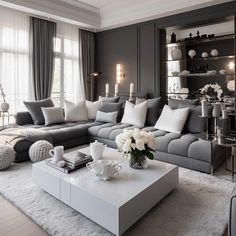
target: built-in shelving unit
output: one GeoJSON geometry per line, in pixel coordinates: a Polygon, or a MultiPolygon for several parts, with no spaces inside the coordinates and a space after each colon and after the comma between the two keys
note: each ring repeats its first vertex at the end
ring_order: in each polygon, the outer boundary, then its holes
{"type": "MultiPolygon", "coordinates": [[[[160,45],[160,53],[161,57],[160,61],[161,65],[160,67],[161,71],[160,72],[161,80],[166,80],[161,84],[165,84],[166,96],[176,95],[177,98],[181,94],[180,89],[183,88],[188,88],[191,95],[200,95],[198,90],[205,85],[211,83],[218,83],[222,88],[224,92],[224,95],[230,96],[234,96],[234,91],[229,89],[228,82],[235,79],[235,69],[233,66],[235,63],[235,50],[234,46],[235,40],[235,34],[223,34],[214,36],[202,35],[199,34],[198,38],[186,38],[174,43],[162,42],[160,45]],[[173,58],[172,51],[177,49],[181,55],[179,58],[173,58]],[[218,50],[218,55],[215,56],[211,55],[212,48],[218,50]],[[196,54],[190,58],[189,52],[190,50],[194,50],[196,54]],[[202,55],[203,52],[207,52],[208,55],[202,55]],[[171,74],[175,72],[178,74],[171,74]]],[[[214,34],[214,32],[209,32],[210,34],[214,34]]],[[[232,29],[233,33],[234,29],[232,29]]]]}

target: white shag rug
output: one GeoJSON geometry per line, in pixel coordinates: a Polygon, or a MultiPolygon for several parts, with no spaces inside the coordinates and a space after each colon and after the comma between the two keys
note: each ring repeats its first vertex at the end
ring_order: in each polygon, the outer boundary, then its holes
{"type": "MultiPolygon", "coordinates": [[[[235,183],[209,175],[181,168],[179,169],[180,177],[179,186],[174,190],[127,231],[124,235],[141,236],[145,235],[154,236],[211,236],[222,235],[227,224],[230,196],[235,186],[235,183]]],[[[10,169],[0,172],[0,193],[31,218],[46,231],[51,235],[75,236],[107,236],[112,234],[103,228],[64,204],[39,188],[32,182],[31,174],[32,163],[14,164],[10,169]]]]}

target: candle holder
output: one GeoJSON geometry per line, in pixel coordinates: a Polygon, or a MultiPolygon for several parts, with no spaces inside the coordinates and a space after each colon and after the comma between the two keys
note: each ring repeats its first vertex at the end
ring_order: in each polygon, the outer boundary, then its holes
{"type": "Polygon", "coordinates": [[[109,97],[109,93],[106,92],[106,95],[105,95],[107,99],[109,97]]]}
{"type": "Polygon", "coordinates": [[[130,92],[129,99],[130,102],[134,102],[135,100],[135,99],[132,92],[130,92]]]}
{"type": "Polygon", "coordinates": [[[118,93],[114,93],[114,97],[117,97],[118,95],[118,93]]]}

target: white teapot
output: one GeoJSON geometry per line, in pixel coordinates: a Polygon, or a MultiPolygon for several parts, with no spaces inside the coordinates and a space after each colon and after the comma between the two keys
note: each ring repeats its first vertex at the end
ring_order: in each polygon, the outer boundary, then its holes
{"type": "Polygon", "coordinates": [[[106,149],[104,148],[108,145],[103,145],[105,144],[98,142],[96,139],[95,142],[91,143],[90,144],[90,154],[94,160],[98,159],[102,159],[104,150],[106,149]]]}
{"type": "Polygon", "coordinates": [[[95,160],[95,161],[87,163],[86,165],[88,169],[98,177],[103,180],[108,180],[113,176],[116,174],[119,175],[119,171],[121,170],[121,166],[117,164],[117,162],[116,161],[106,160],[95,160]]]}

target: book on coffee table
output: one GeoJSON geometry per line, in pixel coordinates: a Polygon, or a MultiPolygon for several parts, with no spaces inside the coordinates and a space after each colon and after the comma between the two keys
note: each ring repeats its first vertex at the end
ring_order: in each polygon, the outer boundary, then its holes
{"type": "Polygon", "coordinates": [[[79,152],[78,156],[65,157],[63,158],[65,162],[65,166],[64,167],[60,167],[56,164],[53,163],[52,159],[49,159],[45,160],[45,163],[53,168],[65,173],[68,174],[81,168],[85,167],[87,163],[93,161],[92,157],[90,155],[86,155],[81,153],[81,155],[79,152]]]}

